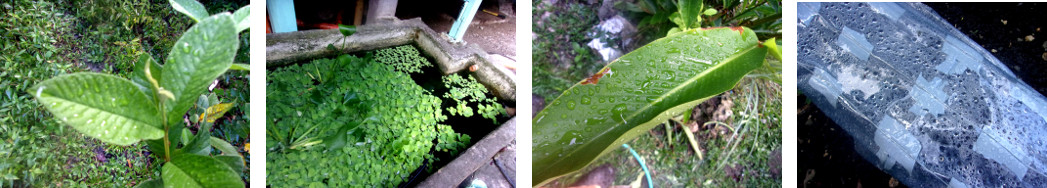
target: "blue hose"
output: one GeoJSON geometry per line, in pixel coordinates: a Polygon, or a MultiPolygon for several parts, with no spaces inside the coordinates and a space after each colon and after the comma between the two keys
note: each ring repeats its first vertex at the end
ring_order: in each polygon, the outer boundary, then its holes
{"type": "Polygon", "coordinates": [[[653,180],[650,175],[649,171],[645,164],[645,163],[635,151],[627,144],[623,144],[623,148],[624,147],[630,151],[630,152],[638,162],[642,168],[648,181],[648,188],[653,188],[653,180]]]}

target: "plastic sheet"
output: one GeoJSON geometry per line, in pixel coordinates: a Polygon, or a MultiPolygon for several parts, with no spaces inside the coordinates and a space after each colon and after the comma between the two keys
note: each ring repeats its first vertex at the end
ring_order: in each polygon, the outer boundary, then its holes
{"type": "Polygon", "coordinates": [[[802,2],[797,5],[798,23],[798,88],[817,106],[854,138],[856,149],[861,156],[907,185],[917,187],[1034,187],[1047,185],[1046,169],[1047,151],[1043,141],[1047,139],[1047,100],[1021,81],[991,54],[954,28],[927,6],[919,3],[814,3],[802,2]]]}

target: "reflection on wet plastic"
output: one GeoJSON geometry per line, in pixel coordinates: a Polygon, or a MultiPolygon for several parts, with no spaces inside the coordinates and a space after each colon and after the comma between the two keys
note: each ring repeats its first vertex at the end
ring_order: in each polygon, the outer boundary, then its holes
{"type": "Polygon", "coordinates": [[[1021,81],[991,54],[947,23],[928,7],[918,3],[802,3],[797,4],[798,34],[798,88],[849,134],[854,138],[857,152],[865,158],[907,185],[918,187],[1031,187],[1047,185],[1047,147],[1043,144],[1047,137],[1047,100],[1021,81]]]}

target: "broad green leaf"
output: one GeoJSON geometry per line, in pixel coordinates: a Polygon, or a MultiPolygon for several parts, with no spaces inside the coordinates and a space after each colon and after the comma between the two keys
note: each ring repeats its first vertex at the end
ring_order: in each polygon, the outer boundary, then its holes
{"type": "Polygon", "coordinates": [[[115,76],[95,73],[76,73],[63,75],[42,82],[28,92],[32,92],[39,102],[54,114],[55,118],[88,136],[113,144],[126,146],[144,139],[157,139],[163,137],[159,115],[155,106],[150,103],[146,95],[140,91],[138,87],[130,81],[115,76]]]}
{"type": "Polygon", "coordinates": [[[355,129],[363,122],[357,121],[352,121],[340,127],[337,132],[335,132],[331,135],[324,138],[324,143],[326,143],[328,151],[334,151],[340,149],[344,146],[347,141],[347,137],[355,132],[355,129]]]}
{"type": "Polygon", "coordinates": [[[194,103],[196,98],[207,91],[207,87],[219,76],[225,72],[232,64],[235,53],[239,46],[238,38],[230,14],[222,13],[206,18],[187,30],[173,46],[163,69],[163,76],[160,81],[160,86],[174,94],[175,100],[166,104],[165,107],[169,125],[182,121],[182,117],[194,103]]]}
{"type": "Polygon", "coordinates": [[[214,156],[215,159],[222,162],[228,166],[233,170],[237,172],[242,172],[246,167],[245,163],[242,157],[237,155],[238,156],[221,155],[219,156],[214,156]]]}
{"type": "Polygon", "coordinates": [[[139,57],[135,63],[134,68],[131,77],[131,81],[136,84],[139,88],[147,97],[153,104],[158,102],[155,97],[153,86],[149,79],[145,70],[148,66],[149,71],[149,75],[151,75],[154,81],[159,81],[162,77],[162,66],[155,61],[152,56],[147,53],[142,53],[139,57]]]}
{"type": "Polygon", "coordinates": [[[747,28],[737,27],[702,30],[687,30],[655,41],[619,58],[602,69],[599,73],[572,86],[535,116],[532,142],[533,176],[535,185],[540,185],[556,177],[579,170],[600,156],[616,149],[622,144],[645,132],[674,115],[687,110],[707,99],[732,88],[744,75],[763,64],[766,48],[759,46],[755,33],[747,28]]]}
{"type": "Polygon", "coordinates": [[[236,32],[238,33],[245,30],[250,28],[250,16],[251,12],[250,5],[249,5],[242,7],[234,13],[233,14],[233,20],[236,24],[236,32]]]}
{"type": "Polygon", "coordinates": [[[714,9],[711,8],[707,9],[702,13],[706,16],[712,16],[718,13],[719,12],[715,9],[714,9]]]}
{"type": "MultiPolygon", "coordinates": [[[[679,12],[675,12],[671,14],[669,18],[670,21],[677,25],[678,26],[673,28],[678,30],[677,31],[677,32],[681,30],[678,28],[686,28],[687,26],[686,20],[681,17],[679,12]]],[[[668,32],[670,33],[666,36],[670,35],[676,32],[668,32]]]]}
{"type": "MultiPolygon", "coordinates": [[[[177,142],[185,143],[189,144],[191,140],[193,135],[191,131],[191,130],[182,128],[184,129],[179,129],[182,131],[178,131],[180,136],[176,138],[181,138],[177,140],[179,141],[177,142]]],[[[172,131],[168,133],[172,133],[174,132],[172,129],[172,131]]]]}
{"type": "Polygon", "coordinates": [[[211,146],[217,149],[223,153],[223,155],[236,156],[240,156],[240,154],[235,147],[234,147],[229,143],[219,138],[215,137],[212,136],[210,142],[211,146]]]}
{"type": "Polygon", "coordinates": [[[682,26],[686,29],[697,28],[700,26],[697,24],[698,17],[703,10],[703,0],[679,0],[678,5],[678,11],[685,25],[682,26]]]}
{"type": "Polygon", "coordinates": [[[209,15],[205,7],[200,3],[194,0],[169,0],[172,7],[177,11],[185,14],[190,17],[195,21],[202,22],[203,19],[208,18],[209,15]]]}
{"type": "Polygon", "coordinates": [[[171,161],[163,165],[161,174],[165,187],[202,187],[206,188],[213,187],[245,187],[240,178],[239,173],[225,163],[214,158],[207,156],[188,154],[181,154],[173,157],[171,161]]]}
{"type": "Polygon", "coordinates": [[[230,69],[233,70],[244,71],[248,71],[250,70],[249,65],[245,64],[235,63],[231,65],[230,69]]]}
{"type": "Polygon", "coordinates": [[[163,181],[159,179],[151,179],[140,183],[135,186],[135,188],[162,188],[163,186],[163,181]]]}
{"type": "Polygon", "coordinates": [[[340,24],[338,25],[340,33],[344,36],[349,36],[355,33],[357,30],[356,26],[344,25],[340,24]]]}
{"type": "Polygon", "coordinates": [[[236,105],[233,103],[220,103],[215,105],[208,107],[204,113],[200,114],[200,118],[199,122],[213,123],[219,118],[236,105]]]}
{"type": "Polygon", "coordinates": [[[772,38],[767,40],[762,44],[770,49],[769,53],[777,59],[782,61],[782,54],[781,47],[776,42],[776,38],[772,38]]]}
{"type": "MultiPolygon", "coordinates": [[[[143,142],[147,144],[149,151],[151,151],[153,155],[162,156],[166,156],[163,139],[157,139],[153,140],[147,140],[143,142]]],[[[173,141],[172,144],[174,145],[173,141]]]]}
{"type": "Polygon", "coordinates": [[[203,124],[200,129],[186,145],[178,151],[182,153],[191,154],[204,155],[208,155],[212,151],[210,141],[211,133],[209,124],[203,124]]]}

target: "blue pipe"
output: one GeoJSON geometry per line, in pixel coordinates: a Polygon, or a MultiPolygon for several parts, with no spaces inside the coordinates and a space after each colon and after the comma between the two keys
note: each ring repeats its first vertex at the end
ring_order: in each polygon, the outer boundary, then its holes
{"type": "Polygon", "coordinates": [[[630,152],[638,162],[642,168],[648,181],[648,188],[653,188],[653,180],[650,175],[649,171],[645,164],[645,163],[635,151],[627,144],[623,144],[623,148],[624,147],[630,151],[630,152]]]}

